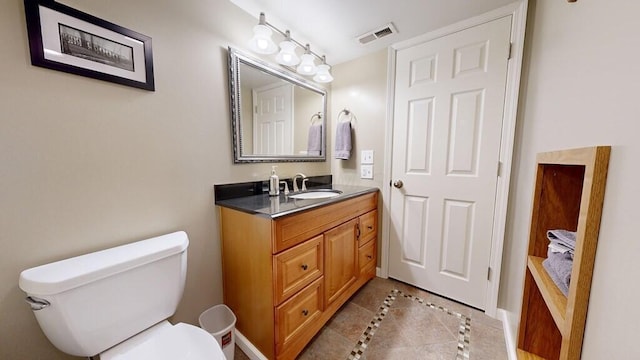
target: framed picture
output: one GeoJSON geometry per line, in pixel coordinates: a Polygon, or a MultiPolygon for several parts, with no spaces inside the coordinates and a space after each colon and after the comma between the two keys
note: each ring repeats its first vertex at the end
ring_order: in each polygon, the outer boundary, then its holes
{"type": "Polygon", "coordinates": [[[148,90],[154,91],[153,63],[151,38],[141,34],[51,0],[24,0],[32,65],[62,71],[148,90]]]}

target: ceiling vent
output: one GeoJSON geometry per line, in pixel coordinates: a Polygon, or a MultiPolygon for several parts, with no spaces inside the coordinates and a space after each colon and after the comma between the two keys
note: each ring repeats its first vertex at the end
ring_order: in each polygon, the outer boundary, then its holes
{"type": "Polygon", "coordinates": [[[357,36],[357,40],[363,45],[379,39],[386,36],[397,33],[396,29],[392,23],[389,23],[377,29],[367,33],[357,36]]]}

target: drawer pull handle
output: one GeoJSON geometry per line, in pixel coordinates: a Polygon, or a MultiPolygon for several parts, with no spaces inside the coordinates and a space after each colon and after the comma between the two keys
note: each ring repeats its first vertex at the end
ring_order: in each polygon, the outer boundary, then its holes
{"type": "Polygon", "coordinates": [[[367,228],[367,229],[372,230],[373,230],[373,226],[372,225],[368,225],[367,228]]]}
{"type": "Polygon", "coordinates": [[[303,315],[306,316],[308,315],[309,311],[307,309],[303,309],[302,312],[303,315]]]}
{"type": "Polygon", "coordinates": [[[308,265],[307,264],[303,264],[302,263],[301,268],[306,271],[308,269],[308,265]]]}
{"type": "Polygon", "coordinates": [[[367,259],[371,260],[372,259],[372,255],[366,255],[367,259]]]}

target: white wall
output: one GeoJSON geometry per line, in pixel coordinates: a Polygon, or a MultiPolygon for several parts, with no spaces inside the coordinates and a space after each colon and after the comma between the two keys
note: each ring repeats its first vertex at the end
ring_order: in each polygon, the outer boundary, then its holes
{"type": "MultiPolygon", "coordinates": [[[[198,1],[137,0],[88,1],[66,0],[68,5],[152,37],[155,73],[156,91],[151,92],[30,65],[23,0],[0,0],[0,224],[0,359],[63,359],[70,358],[55,349],[43,335],[18,286],[19,272],[29,267],[181,229],[186,230],[191,240],[186,292],[174,320],[197,324],[197,316],[206,308],[222,301],[220,250],[216,210],[213,204],[213,184],[268,179],[271,164],[233,166],[227,76],[227,45],[243,48],[257,20],[243,12],[226,0],[198,1]]],[[[330,173],[330,162],[279,164],[278,173],[284,178],[301,171],[309,176],[330,173]]]]}
{"type": "Polygon", "coordinates": [[[640,315],[640,288],[637,276],[640,271],[638,229],[640,194],[638,187],[640,148],[638,137],[640,129],[640,67],[637,60],[640,53],[638,46],[640,2],[625,0],[596,1],[582,0],[572,3],[561,0],[537,0],[530,3],[516,152],[514,158],[511,198],[500,291],[499,307],[507,310],[513,323],[511,330],[515,335],[521,304],[522,288],[536,153],[558,149],[599,145],[612,145],[611,157],[583,349],[583,359],[640,359],[640,349],[635,345],[637,330],[634,322],[640,315]]]}

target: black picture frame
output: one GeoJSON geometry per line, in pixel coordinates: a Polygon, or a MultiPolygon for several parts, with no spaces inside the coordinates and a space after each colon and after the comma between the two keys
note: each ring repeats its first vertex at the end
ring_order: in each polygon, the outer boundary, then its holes
{"type": "Polygon", "coordinates": [[[88,14],[51,0],[24,0],[27,28],[32,65],[130,86],[155,92],[153,68],[152,39],[147,36],[88,14]]]}

